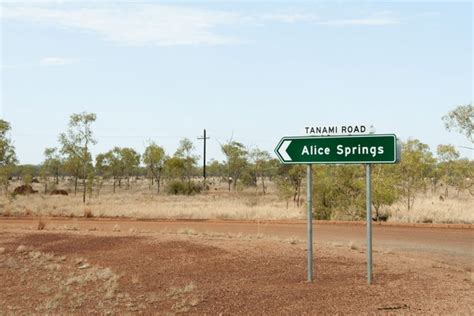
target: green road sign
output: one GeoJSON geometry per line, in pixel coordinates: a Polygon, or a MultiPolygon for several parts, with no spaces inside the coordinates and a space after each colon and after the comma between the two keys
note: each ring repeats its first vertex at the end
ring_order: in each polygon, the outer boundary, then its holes
{"type": "Polygon", "coordinates": [[[397,149],[397,138],[394,134],[382,135],[369,134],[371,135],[339,136],[315,137],[311,136],[297,137],[284,137],[276,147],[275,151],[282,163],[287,164],[358,164],[379,163],[383,164],[396,163],[398,158],[397,149]]]}

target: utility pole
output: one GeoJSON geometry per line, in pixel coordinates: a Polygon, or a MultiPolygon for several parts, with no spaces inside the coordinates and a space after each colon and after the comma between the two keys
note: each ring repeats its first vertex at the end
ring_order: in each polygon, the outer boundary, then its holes
{"type": "Polygon", "coordinates": [[[204,181],[205,183],[207,178],[206,171],[206,144],[208,139],[210,139],[210,137],[207,137],[206,130],[205,128],[204,131],[203,137],[198,137],[198,140],[203,140],[204,144],[203,149],[203,175],[204,181]]]}

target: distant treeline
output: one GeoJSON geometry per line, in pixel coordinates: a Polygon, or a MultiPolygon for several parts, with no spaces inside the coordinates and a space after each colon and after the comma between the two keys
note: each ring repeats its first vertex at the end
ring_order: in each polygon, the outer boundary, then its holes
{"type": "MultiPolygon", "coordinates": [[[[117,186],[129,188],[134,177],[147,177],[158,194],[165,179],[168,193],[179,194],[192,194],[207,189],[208,183],[196,180],[203,179],[203,167],[198,165],[199,157],[192,142],[186,138],[182,139],[175,153],[167,153],[158,143],[150,142],[142,154],[131,148],[116,147],[93,158],[89,149],[96,144],[91,126],[96,119],[95,113],[72,114],[67,131],[59,135],[59,146],[55,148],[45,148],[44,161],[40,166],[18,165],[14,148],[8,134],[10,127],[8,122],[0,120],[0,180],[4,191],[8,193],[9,179],[17,178],[28,184],[35,178],[45,184],[45,188],[53,189],[61,177],[73,178],[76,192],[80,181],[85,203],[87,190],[102,185],[105,180],[112,182],[114,193],[117,186]]],[[[430,189],[437,193],[442,186],[441,198],[448,197],[452,188],[457,195],[464,191],[474,194],[474,161],[462,158],[454,145],[439,145],[436,150],[436,157],[427,145],[416,139],[410,139],[402,144],[401,162],[393,165],[375,165],[373,169],[373,204],[377,217],[381,216],[379,210],[404,198],[408,209],[412,208],[416,195],[421,191],[430,189]]],[[[228,190],[237,190],[243,187],[254,187],[262,194],[267,194],[268,180],[275,184],[281,198],[299,205],[305,176],[305,166],[283,165],[266,151],[255,148],[250,149],[240,142],[230,140],[220,146],[225,159],[221,161],[211,160],[205,170],[209,178],[217,178],[228,184],[228,190]]],[[[364,210],[364,171],[362,166],[318,166],[314,168],[315,182],[315,212],[317,218],[326,219],[333,217],[335,212],[345,212],[350,218],[362,218],[364,210]]],[[[446,127],[462,133],[472,142],[474,108],[469,104],[455,109],[443,117],[446,127]]]]}

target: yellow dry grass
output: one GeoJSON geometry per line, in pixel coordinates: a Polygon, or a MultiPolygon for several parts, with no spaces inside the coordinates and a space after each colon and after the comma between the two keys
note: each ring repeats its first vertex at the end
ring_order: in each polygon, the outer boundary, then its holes
{"type": "Polygon", "coordinates": [[[4,211],[10,216],[19,216],[29,214],[39,216],[69,216],[80,217],[90,213],[95,217],[120,217],[145,218],[176,218],[199,219],[247,219],[251,220],[266,219],[296,219],[303,218],[304,207],[299,208],[291,203],[287,210],[285,202],[281,201],[274,195],[260,195],[241,193],[204,194],[191,196],[181,196],[159,195],[149,193],[129,192],[105,193],[91,199],[83,206],[81,196],[53,196],[38,194],[26,196],[17,196],[13,201],[0,201],[4,206],[4,211]]]}
{"type": "Polygon", "coordinates": [[[405,204],[401,201],[387,209],[390,214],[389,221],[397,222],[420,223],[455,223],[474,224],[474,197],[467,194],[446,198],[444,200],[440,200],[438,195],[427,194],[416,197],[414,207],[410,210],[408,210],[405,204]]]}
{"type": "MultiPolygon", "coordinates": [[[[40,193],[26,196],[17,196],[13,199],[0,196],[0,216],[22,216],[26,215],[41,216],[105,217],[124,217],[148,219],[153,218],[220,219],[265,220],[305,219],[306,205],[298,207],[291,200],[288,205],[278,197],[275,189],[270,182],[268,194],[262,195],[260,188],[242,190],[235,192],[228,192],[225,185],[215,186],[208,192],[192,196],[175,196],[162,193],[158,195],[144,182],[136,182],[129,191],[124,188],[117,188],[117,193],[113,193],[110,185],[103,187],[99,196],[95,190],[92,198],[88,198],[85,206],[82,202],[81,194],[65,196],[55,196],[45,195],[40,193]]],[[[474,223],[474,197],[466,193],[459,195],[454,194],[443,201],[439,200],[439,195],[429,193],[417,196],[413,209],[408,211],[403,200],[390,207],[386,207],[383,211],[390,214],[389,221],[396,222],[423,223],[474,223]]],[[[41,185],[37,184],[35,189],[41,191],[41,185]]],[[[62,185],[70,190],[71,186],[62,185]]]]}

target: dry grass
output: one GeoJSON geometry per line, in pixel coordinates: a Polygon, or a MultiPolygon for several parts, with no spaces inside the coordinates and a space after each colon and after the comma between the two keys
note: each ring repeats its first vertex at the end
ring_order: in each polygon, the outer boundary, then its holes
{"type": "MultiPolygon", "coordinates": [[[[305,219],[305,205],[298,207],[292,202],[286,208],[286,202],[279,199],[273,186],[269,185],[268,194],[264,195],[254,189],[248,189],[236,192],[229,192],[222,188],[193,196],[172,196],[163,194],[157,195],[144,184],[136,183],[131,190],[117,189],[117,193],[113,194],[109,188],[104,188],[99,196],[94,195],[84,206],[80,195],[56,196],[37,194],[26,196],[18,196],[14,199],[0,198],[1,211],[2,216],[22,216],[29,214],[36,216],[101,217],[157,218],[218,219],[269,220],[305,219]]],[[[404,200],[382,211],[390,214],[389,221],[417,223],[427,222],[440,223],[474,223],[474,197],[467,194],[462,194],[458,197],[454,195],[440,202],[437,194],[417,196],[413,209],[408,212],[404,200]]]]}
{"type": "Polygon", "coordinates": [[[195,293],[194,293],[197,288],[193,281],[183,287],[171,287],[167,296],[171,299],[177,301],[172,305],[172,310],[177,313],[185,313],[190,311],[192,307],[196,306],[201,302],[201,298],[195,293]]]}
{"type": "Polygon", "coordinates": [[[23,253],[28,251],[27,247],[23,245],[21,245],[17,247],[16,252],[19,253],[23,253]]]}
{"type": "Polygon", "coordinates": [[[39,216],[57,216],[90,217],[94,215],[100,217],[163,218],[214,219],[247,219],[251,220],[264,219],[303,219],[304,207],[298,208],[292,205],[286,210],[286,203],[280,200],[274,195],[260,196],[256,197],[250,194],[243,193],[227,194],[229,193],[215,194],[215,193],[191,196],[181,196],[155,195],[138,192],[127,192],[114,194],[106,193],[87,201],[87,211],[84,210],[80,196],[45,196],[39,195],[19,196],[9,204],[9,212],[2,215],[7,216],[11,215],[20,216],[24,215],[23,210],[27,207],[31,209],[32,215],[39,216]],[[250,199],[254,202],[249,203],[250,199]]]}
{"type": "Polygon", "coordinates": [[[93,216],[92,210],[89,208],[85,208],[84,211],[84,215],[82,215],[86,218],[92,218],[93,216]]]}
{"type": "Polygon", "coordinates": [[[417,197],[413,208],[409,211],[404,203],[399,202],[389,209],[390,216],[389,221],[397,222],[420,223],[457,223],[474,224],[474,197],[467,195],[465,195],[446,198],[442,202],[438,197],[429,194],[417,197]]]}
{"type": "Polygon", "coordinates": [[[352,250],[359,250],[359,247],[352,241],[350,241],[349,244],[349,248],[352,250]]]}
{"type": "MultiPolygon", "coordinates": [[[[70,314],[71,311],[78,311],[86,306],[91,299],[99,299],[98,308],[112,308],[129,303],[128,299],[118,298],[119,282],[120,277],[109,268],[104,268],[90,264],[83,257],[72,260],[64,256],[60,256],[35,250],[30,250],[26,247],[21,245],[13,255],[4,262],[3,267],[9,269],[12,274],[17,273],[22,284],[28,284],[28,293],[36,293],[40,298],[40,303],[31,314],[70,314]]],[[[17,300],[17,304],[22,302],[17,300]]]]}

